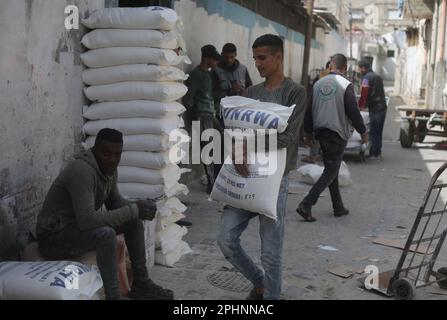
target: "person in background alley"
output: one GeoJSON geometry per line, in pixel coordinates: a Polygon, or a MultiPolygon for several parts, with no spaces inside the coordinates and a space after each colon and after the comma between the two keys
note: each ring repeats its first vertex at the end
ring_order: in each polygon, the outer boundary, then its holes
{"type": "Polygon", "coordinates": [[[370,160],[382,160],[382,138],[383,132],[387,109],[384,86],[382,78],[371,69],[371,64],[367,59],[362,59],[358,64],[361,73],[363,77],[361,84],[361,96],[359,100],[359,107],[362,109],[366,107],[369,111],[370,125],[370,138],[371,144],[369,152],[370,160]]]}
{"type": "MultiPolygon", "coordinates": [[[[214,103],[215,101],[216,116],[220,125],[219,130],[223,138],[223,128],[224,126],[220,111],[220,103],[221,99],[227,96],[243,95],[246,88],[250,87],[253,84],[245,64],[244,66],[240,61],[236,59],[237,55],[237,47],[232,43],[226,43],[222,48],[222,59],[216,68],[214,68],[212,72],[213,91],[214,103]]],[[[217,176],[223,163],[223,159],[220,164],[214,164],[214,175],[217,179],[217,176]]],[[[222,143],[221,154],[224,155],[224,147],[222,143]]]]}
{"type": "Polygon", "coordinates": [[[97,262],[104,285],[106,299],[121,299],[119,288],[117,259],[116,255],[117,242],[116,235],[123,233],[130,257],[134,279],[129,296],[132,299],[173,299],[173,292],[156,285],[148,276],[146,266],[144,229],[142,220],[153,220],[157,209],[155,203],[150,200],[142,200],[132,203],[124,199],[119,193],[117,186],[117,168],[119,164],[123,147],[123,138],[121,132],[111,129],[102,129],[98,134],[93,148],[82,153],[66,166],[58,176],[48,191],[42,208],[37,219],[37,235],[39,246],[39,251],[48,259],[65,260],[95,250],[97,262]],[[101,209],[104,205],[108,211],[101,209]]]}
{"type": "Polygon", "coordinates": [[[362,136],[362,140],[365,144],[368,139],[367,131],[358,107],[352,83],[344,77],[347,69],[347,58],[341,54],[336,54],[331,59],[331,70],[330,74],[319,80],[314,86],[311,105],[307,110],[304,122],[305,143],[309,144],[314,138],[319,141],[322,151],[324,170],[322,175],[299,205],[296,211],[308,222],[317,221],[312,215],[312,208],[316,203],[321,193],[328,187],[329,188],[335,217],[339,217],[350,213],[344,206],[339,189],[338,175],[347,142],[352,134],[351,124],[362,136]]]}
{"type": "Polygon", "coordinates": [[[243,95],[245,89],[252,85],[252,81],[246,67],[236,59],[237,55],[237,47],[232,43],[226,43],[222,49],[222,60],[213,71],[214,90],[215,90],[214,96],[215,100],[220,101],[221,98],[228,96],[243,95]]]}
{"type": "MultiPolygon", "coordinates": [[[[183,98],[183,103],[187,110],[191,116],[191,121],[200,121],[200,135],[207,129],[218,127],[218,125],[215,113],[214,100],[212,93],[212,82],[210,69],[214,69],[221,60],[221,56],[213,45],[206,45],[201,48],[201,63],[189,73],[189,77],[185,82],[185,84],[188,88],[188,92],[183,98]]],[[[214,168],[212,164],[208,165],[204,165],[204,167],[207,179],[207,193],[211,193],[215,181],[214,168]]],[[[202,147],[208,143],[205,142],[201,143],[202,147]]]]}
{"type": "MultiPolygon", "coordinates": [[[[255,286],[246,299],[280,299],[282,280],[282,254],[284,230],[284,216],[285,216],[289,182],[287,173],[296,168],[298,150],[299,134],[305,112],[306,92],[305,88],[284,76],[283,67],[284,45],[282,39],[276,35],[266,34],[256,39],[252,47],[254,60],[261,77],[265,78],[265,82],[248,88],[245,94],[250,98],[266,102],[270,102],[288,106],[297,105],[289,119],[287,129],[282,133],[277,135],[277,148],[287,148],[287,161],[280,187],[277,203],[277,221],[263,215],[227,206],[222,215],[220,230],[218,237],[218,243],[226,259],[242,273],[255,286]],[[243,231],[247,228],[249,221],[255,217],[259,217],[261,244],[261,261],[264,271],[256,265],[240,245],[240,237],[243,231]]],[[[248,177],[250,173],[250,167],[246,164],[235,164],[235,169],[241,176],[248,177]]]]}

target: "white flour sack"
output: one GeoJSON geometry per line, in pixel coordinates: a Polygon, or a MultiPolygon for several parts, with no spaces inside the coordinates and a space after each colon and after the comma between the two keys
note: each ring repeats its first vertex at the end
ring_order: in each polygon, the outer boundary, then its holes
{"type": "Polygon", "coordinates": [[[89,121],[84,124],[84,132],[88,135],[96,135],[101,129],[106,128],[116,129],[124,135],[154,134],[168,134],[172,131],[184,125],[182,118],[176,116],[162,119],[144,118],[131,118],[113,119],[89,121]]]}
{"type": "Polygon", "coordinates": [[[83,25],[90,29],[108,28],[125,29],[149,29],[174,30],[178,24],[179,18],[176,12],[169,8],[155,6],[153,7],[129,8],[106,8],[93,11],[88,18],[82,20],[83,25]]]}
{"type": "Polygon", "coordinates": [[[141,183],[118,183],[118,187],[121,194],[126,197],[132,199],[158,199],[164,197],[172,197],[176,196],[180,194],[188,194],[188,189],[185,185],[176,183],[173,187],[169,188],[163,185],[152,185],[141,183]]]}
{"type": "Polygon", "coordinates": [[[0,300],[86,300],[91,299],[103,284],[99,271],[95,266],[89,267],[77,262],[61,261],[45,261],[43,262],[0,262],[0,300]]]}
{"type": "MultiPolygon", "coordinates": [[[[164,135],[145,134],[141,135],[123,135],[123,151],[132,151],[153,152],[168,151],[172,145],[172,142],[169,141],[169,135],[164,135]]],[[[88,149],[93,147],[95,142],[96,136],[89,136],[83,144],[84,148],[88,149]]]]}
{"type": "Polygon", "coordinates": [[[145,30],[113,29],[96,29],[86,34],[81,41],[83,45],[89,49],[93,49],[115,47],[151,47],[169,49],[176,49],[180,46],[177,40],[179,36],[176,31],[145,30]]]}
{"type": "Polygon", "coordinates": [[[155,81],[159,82],[180,81],[185,81],[188,77],[183,71],[176,67],[170,66],[163,66],[143,64],[129,64],[123,65],[100,68],[93,68],[84,70],[82,75],[83,82],[89,85],[98,85],[111,84],[119,82],[134,81],[155,81]]]}
{"type": "Polygon", "coordinates": [[[167,49],[136,47],[113,47],[111,48],[103,48],[91,50],[81,54],[81,60],[88,68],[98,68],[130,64],[141,64],[139,63],[172,66],[178,65],[183,62],[183,63],[190,64],[191,62],[188,57],[179,55],[175,51],[167,49]]]}
{"type": "Polygon", "coordinates": [[[142,100],[153,100],[161,102],[172,102],[184,96],[188,90],[185,84],[173,82],[152,82],[130,81],[104,85],[91,86],[84,89],[85,94],[90,101],[119,101],[142,100]]]}
{"type": "Polygon", "coordinates": [[[126,166],[143,168],[152,169],[161,169],[172,163],[170,161],[169,156],[169,152],[152,152],[130,151],[126,151],[122,153],[120,164],[122,166],[126,166]]]}
{"type": "Polygon", "coordinates": [[[146,100],[132,100],[134,101],[106,102],[93,104],[88,107],[86,105],[83,110],[83,117],[89,120],[99,120],[119,118],[133,118],[140,117],[159,118],[177,116],[181,114],[186,110],[184,106],[176,102],[162,102],[146,100]]]}
{"type": "MultiPolygon", "coordinates": [[[[277,219],[277,200],[280,186],[286,163],[286,148],[267,152],[249,152],[248,156],[250,173],[249,177],[243,177],[238,174],[229,156],[226,160],[215,182],[211,196],[214,199],[234,207],[266,215],[275,220],[277,219]]],[[[281,133],[286,129],[288,119],[294,110],[294,106],[287,107],[271,103],[265,103],[250,99],[236,96],[222,99],[222,110],[224,117],[225,128],[258,129],[275,129],[281,133]]]]}
{"type": "Polygon", "coordinates": [[[293,107],[288,107],[277,104],[257,101],[252,99],[238,96],[224,97],[221,101],[223,117],[226,128],[239,128],[262,129],[275,129],[280,133],[286,129],[287,125],[287,121],[294,109],[293,107]]]}
{"type": "Polygon", "coordinates": [[[130,182],[150,184],[155,185],[159,184],[163,184],[167,188],[171,188],[177,183],[181,176],[182,170],[176,165],[170,165],[160,170],[134,167],[124,166],[119,165],[118,170],[118,183],[128,183],[130,182]]]}
{"type": "Polygon", "coordinates": [[[158,213],[160,217],[168,217],[173,214],[178,213],[182,213],[186,211],[187,207],[182,203],[181,203],[179,199],[175,197],[171,197],[171,198],[161,200],[157,202],[157,213],[158,213]]]}

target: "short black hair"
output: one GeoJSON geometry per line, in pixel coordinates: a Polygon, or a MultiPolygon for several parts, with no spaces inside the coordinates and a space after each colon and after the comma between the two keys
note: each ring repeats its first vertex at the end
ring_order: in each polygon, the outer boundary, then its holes
{"type": "Polygon", "coordinates": [[[237,53],[237,49],[235,45],[232,43],[227,43],[223,46],[222,51],[222,53],[237,53]]]}
{"type": "Polygon", "coordinates": [[[99,145],[102,141],[108,141],[110,142],[123,144],[123,136],[121,132],[117,130],[108,128],[104,128],[99,131],[96,137],[95,142],[95,147],[99,145]]]}
{"type": "Polygon", "coordinates": [[[347,60],[346,56],[340,53],[336,54],[331,57],[331,62],[333,66],[335,66],[336,69],[340,70],[346,67],[347,67],[347,60]]]}
{"type": "Polygon", "coordinates": [[[331,61],[330,60],[326,63],[325,68],[326,69],[328,69],[330,66],[331,61]]]}
{"type": "Polygon", "coordinates": [[[207,45],[206,45],[201,48],[202,60],[202,61],[206,58],[211,58],[215,60],[220,61],[221,60],[221,56],[213,45],[209,44],[207,45]]]}
{"type": "Polygon", "coordinates": [[[269,47],[272,51],[272,53],[275,53],[279,51],[282,53],[284,52],[284,43],[282,39],[279,36],[271,34],[264,34],[256,39],[253,44],[252,49],[255,49],[261,47],[269,47]]]}
{"type": "Polygon", "coordinates": [[[371,67],[371,62],[366,59],[361,59],[358,64],[359,67],[362,68],[370,69],[371,67]]]}

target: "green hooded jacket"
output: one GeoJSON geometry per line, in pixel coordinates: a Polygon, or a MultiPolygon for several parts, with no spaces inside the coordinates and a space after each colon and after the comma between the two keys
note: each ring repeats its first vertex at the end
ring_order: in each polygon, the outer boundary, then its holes
{"type": "Polygon", "coordinates": [[[120,195],[117,186],[117,172],[110,176],[106,175],[100,171],[93,152],[89,150],[77,156],[63,169],[51,186],[37,219],[37,238],[53,233],[60,232],[67,224],[76,223],[81,230],[86,230],[103,226],[118,227],[131,220],[138,219],[139,215],[137,205],[126,200],[120,195]],[[101,210],[104,204],[108,211],[101,210]]]}

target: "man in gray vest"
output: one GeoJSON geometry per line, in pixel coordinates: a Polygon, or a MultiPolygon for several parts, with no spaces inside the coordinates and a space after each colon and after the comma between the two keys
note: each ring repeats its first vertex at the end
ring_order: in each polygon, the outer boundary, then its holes
{"type": "Polygon", "coordinates": [[[361,134],[363,143],[367,143],[368,135],[356,99],[353,86],[345,77],[347,69],[347,58],[341,54],[336,54],[331,59],[330,74],[316,82],[313,89],[312,101],[306,113],[304,123],[304,143],[309,144],[312,140],[312,135],[321,145],[323,160],[325,168],[322,175],[299,205],[297,212],[308,222],[317,221],[312,215],[311,209],[316,203],[321,193],[328,187],[329,188],[335,217],[339,217],[350,213],[344,206],[339,189],[338,176],[345,148],[354,128],[361,134]]]}

